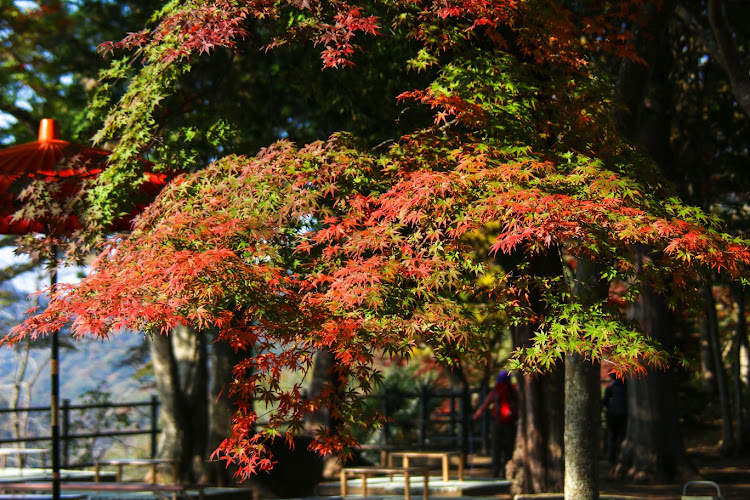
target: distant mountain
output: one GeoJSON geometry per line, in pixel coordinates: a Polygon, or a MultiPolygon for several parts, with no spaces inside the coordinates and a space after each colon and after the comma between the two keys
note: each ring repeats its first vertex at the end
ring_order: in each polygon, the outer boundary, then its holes
{"type": "MultiPolygon", "coordinates": [[[[101,341],[90,339],[73,340],[61,335],[61,343],[72,348],[62,347],[60,351],[60,398],[70,400],[72,404],[80,403],[88,391],[97,390],[110,394],[109,399],[113,402],[145,401],[155,393],[153,377],[149,374],[144,375],[138,372],[138,368],[123,363],[132,351],[145,341],[142,335],[132,334],[121,334],[109,341],[101,341]]],[[[31,349],[29,366],[26,379],[31,386],[31,406],[49,406],[50,390],[49,360],[50,356],[49,342],[43,338],[31,349]],[[32,377],[38,373],[34,381],[32,377]]],[[[0,348],[0,406],[7,407],[8,403],[5,399],[9,396],[18,363],[16,349],[0,348]]]]}
{"type": "MultiPolygon", "coordinates": [[[[152,376],[142,374],[143,363],[148,362],[148,355],[136,365],[126,363],[134,351],[145,342],[143,336],[135,333],[121,334],[108,341],[88,339],[75,340],[62,332],[59,336],[61,346],[60,353],[60,398],[70,400],[72,404],[80,403],[88,391],[97,390],[108,394],[111,402],[127,402],[147,400],[154,391],[154,381],[152,376]]],[[[37,289],[45,287],[49,279],[45,270],[38,267],[0,283],[0,336],[27,317],[25,311],[35,303],[29,296],[37,289]]],[[[48,339],[39,339],[32,347],[24,381],[24,397],[19,406],[47,406],[50,400],[50,380],[49,365],[50,351],[48,339]]],[[[17,357],[19,347],[0,347],[0,407],[8,407],[19,365],[17,357]]],[[[0,248],[0,269],[23,265],[28,260],[23,256],[13,255],[13,246],[0,248]]],[[[86,268],[67,267],[59,270],[58,278],[60,282],[75,283],[88,272],[86,268]]],[[[39,306],[44,308],[44,296],[39,298],[39,306]]]]}

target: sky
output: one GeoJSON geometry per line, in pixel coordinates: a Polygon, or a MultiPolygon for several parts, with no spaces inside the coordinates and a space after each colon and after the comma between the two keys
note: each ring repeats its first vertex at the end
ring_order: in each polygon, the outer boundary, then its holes
{"type": "MultiPolygon", "coordinates": [[[[16,290],[30,294],[38,290],[38,287],[40,271],[33,271],[22,274],[10,281],[10,285],[16,290]]],[[[0,250],[0,268],[3,268],[28,262],[27,256],[19,256],[14,254],[14,247],[2,247],[0,250]]],[[[76,283],[80,281],[82,275],[88,270],[84,267],[65,267],[58,270],[58,282],[65,283],[76,283]]],[[[42,279],[43,284],[47,283],[46,279],[42,279]]]]}

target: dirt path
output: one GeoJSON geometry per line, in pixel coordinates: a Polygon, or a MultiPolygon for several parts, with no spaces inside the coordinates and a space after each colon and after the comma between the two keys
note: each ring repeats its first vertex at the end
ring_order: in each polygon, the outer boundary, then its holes
{"type": "MultiPolygon", "coordinates": [[[[706,480],[713,481],[719,485],[724,500],[750,500],[750,454],[734,457],[723,457],[719,454],[717,446],[701,446],[703,447],[689,449],[688,453],[692,461],[699,470],[693,480],[706,480]]],[[[602,476],[600,484],[600,494],[613,494],[630,495],[651,500],[681,500],[684,483],[663,484],[655,485],[635,485],[614,481],[602,476]]],[[[713,488],[697,489],[689,488],[688,495],[715,495],[713,488]]]]}

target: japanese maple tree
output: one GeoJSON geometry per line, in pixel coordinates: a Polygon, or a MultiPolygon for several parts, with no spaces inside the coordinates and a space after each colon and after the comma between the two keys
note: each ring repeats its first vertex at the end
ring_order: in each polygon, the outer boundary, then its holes
{"type": "Polygon", "coordinates": [[[346,456],[356,444],[355,429],[377,425],[379,416],[366,412],[363,399],[381,380],[372,360],[377,353],[407,359],[415,346],[427,343],[441,362],[451,365],[467,353],[482,358],[490,330],[521,323],[535,326],[534,346],[515,352],[516,367],[544,370],[572,351],[592,360],[607,358],[616,372],[641,371],[644,363],[666,363],[668,357],[624,318],[620,305],[635,299],[643,285],[686,297],[702,270],[717,270],[738,278],[750,260],[748,242],[723,234],[720,222],[674,198],[645,159],[618,138],[610,119],[613,98],[591,55],[604,51],[634,58],[623,23],[633,21],[639,2],[586,3],[586,12],[569,10],[562,2],[467,1],[455,2],[242,2],[238,1],[170,3],[154,29],[135,34],[107,48],[131,48],[144,65],[108,117],[98,138],[119,137],[111,167],[91,196],[101,218],[117,212],[111,193],[122,189],[132,174],[131,156],[152,146],[157,134],[157,108],[195,58],[220,46],[236,49],[250,19],[261,21],[293,11],[295,22],[269,40],[269,48],[303,38],[321,46],[324,68],[343,67],[355,62],[357,36],[408,37],[417,43],[411,67],[436,74],[429,87],[404,89],[397,99],[405,106],[429,107],[433,119],[387,145],[371,146],[344,132],[301,147],[281,140],[253,156],[227,156],[172,183],[138,221],[132,234],[109,241],[90,276],[77,285],[58,285],[48,309],[30,318],[12,337],[45,335],[70,323],[73,334],[106,337],[123,327],[163,335],[180,323],[218,329],[219,338],[247,356],[235,368],[230,391],[237,405],[232,432],[215,456],[239,464],[242,477],[273,466],[266,444],[279,434],[291,441],[307,415],[326,408],[341,426],[318,429],[314,449],[346,456]],[[528,258],[544,252],[559,256],[568,271],[580,261],[594,261],[600,265],[599,281],[619,284],[617,295],[584,302],[576,296],[572,271],[552,277],[534,274],[528,258]],[[301,398],[302,383],[286,388],[280,382],[282,370],[310,371],[313,354],[324,347],[336,355],[335,380],[318,397],[301,398]],[[487,265],[466,240],[475,232],[495,231],[491,257],[505,260],[501,270],[487,265]],[[469,303],[479,303],[498,322],[482,323],[469,303]],[[637,268],[633,255],[639,249],[648,248],[652,260],[637,268]],[[547,304],[543,316],[529,302],[533,295],[547,304]],[[267,414],[267,423],[259,425],[259,413],[267,414]]]}

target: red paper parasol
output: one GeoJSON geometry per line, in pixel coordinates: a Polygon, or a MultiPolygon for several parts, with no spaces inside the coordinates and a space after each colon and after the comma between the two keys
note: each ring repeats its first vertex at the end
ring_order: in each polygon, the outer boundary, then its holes
{"type": "MultiPolygon", "coordinates": [[[[0,234],[10,234],[47,233],[50,221],[31,219],[14,219],[14,214],[20,207],[19,197],[21,183],[36,180],[55,182],[58,197],[72,196],[80,190],[84,181],[95,177],[104,170],[106,161],[110,153],[106,150],[74,144],[60,139],[58,125],[54,119],[43,119],[40,124],[37,141],[0,149],[0,234]]],[[[148,172],[138,194],[140,201],[129,215],[116,221],[111,229],[116,230],[129,230],[132,218],[139,213],[154,199],[161,189],[168,181],[168,175],[148,172]]],[[[79,222],[75,215],[68,215],[61,224],[59,220],[54,221],[55,231],[59,234],[73,231],[80,228],[79,222]]]]}
{"type": "MultiPolygon", "coordinates": [[[[40,124],[39,133],[37,141],[7,148],[0,150],[0,234],[54,233],[59,235],[69,233],[80,227],[78,219],[72,214],[58,216],[51,220],[44,216],[34,219],[14,219],[14,215],[21,206],[19,186],[28,181],[41,180],[55,184],[54,196],[60,201],[79,192],[83,187],[84,181],[94,177],[104,170],[109,151],[74,144],[60,139],[57,123],[52,119],[43,119],[40,124]]],[[[58,335],[55,331],[51,336],[51,386],[52,496],[54,500],[60,500],[60,438],[59,415],[59,352],[58,335]]],[[[115,223],[115,230],[127,230],[132,219],[146,204],[150,203],[167,181],[167,175],[147,173],[147,181],[140,186],[139,194],[142,198],[130,215],[122,218],[115,223]]],[[[56,282],[56,273],[53,269],[50,282],[53,286],[56,282]]],[[[53,255],[57,252],[51,249],[53,255]]]]}

